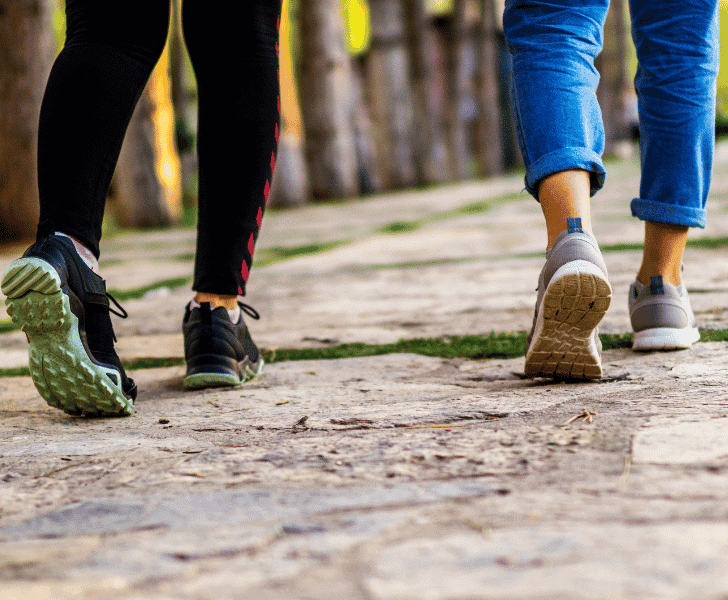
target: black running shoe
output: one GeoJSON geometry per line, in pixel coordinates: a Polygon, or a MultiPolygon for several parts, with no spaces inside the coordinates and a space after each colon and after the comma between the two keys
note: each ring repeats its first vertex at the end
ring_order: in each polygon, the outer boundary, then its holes
{"type": "Polygon", "coordinates": [[[90,269],[79,256],[71,240],[63,236],[51,235],[30,247],[21,258],[11,263],[4,274],[1,287],[7,298],[7,312],[27,335],[29,343],[29,361],[31,378],[42,397],[52,406],[72,415],[129,415],[132,411],[138,389],[132,379],[128,378],[114,349],[115,338],[109,312],[126,317],[125,311],[114,301],[121,314],[110,308],[104,280],[90,269]]]}
{"type": "MultiPolygon", "coordinates": [[[[261,354],[251,338],[242,316],[236,324],[231,322],[228,311],[223,306],[212,309],[209,303],[204,302],[198,307],[192,308],[190,303],[186,308],[183,324],[187,372],[183,385],[188,389],[196,389],[208,387],[237,386],[258,375],[262,372],[264,364],[261,354]]],[[[258,313],[251,307],[240,303],[241,310],[254,319],[259,319],[258,313]]]]}

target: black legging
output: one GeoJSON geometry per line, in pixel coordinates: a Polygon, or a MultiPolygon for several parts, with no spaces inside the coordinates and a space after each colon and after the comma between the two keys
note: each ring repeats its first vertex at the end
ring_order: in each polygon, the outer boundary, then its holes
{"type": "MultiPolygon", "coordinates": [[[[182,15],[184,37],[197,78],[199,106],[198,150],[200,170],[198,232],[194,290],[218,294],[243,294],[275,164],[279,126],[278,28],[280,23],[281,0],[183,0],[182,15]]],[[[170,0],[66,0],[67,40],[53,67],[41,110],[38,159],[40,203],[39,239],[57,230],[78,238],[98,256],[105,200],[129,120],[147,81],[164,48],[169,24],[170,0]]]]}

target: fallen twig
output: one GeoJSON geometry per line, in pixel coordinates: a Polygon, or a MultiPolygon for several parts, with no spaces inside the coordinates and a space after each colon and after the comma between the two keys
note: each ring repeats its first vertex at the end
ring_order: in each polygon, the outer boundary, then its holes
{"type": "Polygon", "coordinates": [[[598,413],[591,412],[585,407],[582,412],[572,417],[566,421],[561,425],[561,429],[566,427],[578,419],[583,418],[589,423],[593,423],[593,416],[598,413]]]}

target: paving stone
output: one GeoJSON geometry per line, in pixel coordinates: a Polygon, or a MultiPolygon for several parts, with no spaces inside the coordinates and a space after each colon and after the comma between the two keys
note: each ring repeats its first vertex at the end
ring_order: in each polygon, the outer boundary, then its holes
{"type": "Polygon", "coordinates": [[[600,527],[566,523],[555,529],[537,527],[524,530],[496,531],[481,535],[470,533],[435,539],[414,539],[388,548],[377,556],[374,573],[367,581],[367,587],[374,598],[385,600],[437,600],[490,597],[505,598],[540,598],[700,598],[717,597],[728,588],[728,562],[726,558],[728,525],[715,526],[697,523],[662,525],[648,527],[604,525],[600,527]],[[696,548],[693,540],[701,539],[700,548],[696,548]]]}
{"type": "Polygon", "coordinates": [[[689,422],[680,422],[669,425],[647,425],[637,433],[634,441],[633,458],[635,462],[670,464],[679,464],[723,462],[728,458],[728,419],[714,418],[708,421],[701,421],[696,419],[689,422]]]}

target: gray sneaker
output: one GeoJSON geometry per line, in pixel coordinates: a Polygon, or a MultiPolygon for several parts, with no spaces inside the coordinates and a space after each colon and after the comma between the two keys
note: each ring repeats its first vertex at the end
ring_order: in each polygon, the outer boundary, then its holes
{"type": "Polygon", "coordinates": [[[597,326],[610,306],[611,288],[607,279],[607,270],[596,241],[591,235],[581,230],[580,223],[573,224],[570,218],[570,228],[558,236],[552,248],[547,252],[545,264],[539,278],[537,298],[533,326],[528,339],[524,374],[531,377],[550,377],[568,379],[596,379],[602,377],[601,358],[601,343],[598,336],[597,326]]]}
{"type": "Polygon", "coordinates": [[[629,312],[634,333],[633,350],[640,351],[681,349],[688,348],[701,337],[695,325],[695,318],[690,305],[687,290],[681,285],[677,286],[663,281],[661,276],[651,277],[651,284],[647,286],[636,281],[631,285],[629,295],[629,312]]]}

